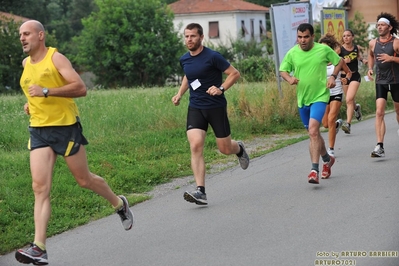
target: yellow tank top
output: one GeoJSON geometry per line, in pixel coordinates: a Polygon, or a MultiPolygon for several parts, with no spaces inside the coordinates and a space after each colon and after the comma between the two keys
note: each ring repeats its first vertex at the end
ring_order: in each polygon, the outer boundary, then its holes
{"type": "Polygon", "coordinates": [[[47,88],[51,90],[68,84],[55,67],[52,61],[52,56],[58,49],[50,47],[44,59],[36,64],[32,64],[29,57],[27,58],[23,72],[20,80],[20,84],[28,101],[30,114],[30,126],[34,127],[57,126],[63,126],[75,124],[79,115],[78,109],[73,98],[59,97],[31,97],[28,92],[29,87],[34,84],[47,88]]]}

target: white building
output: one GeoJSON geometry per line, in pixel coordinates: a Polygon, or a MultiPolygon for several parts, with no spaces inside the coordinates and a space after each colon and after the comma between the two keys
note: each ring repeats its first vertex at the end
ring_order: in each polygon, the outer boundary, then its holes
{"type": "Polygon", "coordinates": [[[203,27],[204,33],[204,42],[216,45],[222,44],[226,46],[230,45],[230,41],[242,38],[246,41],[255,40],[261,42],[261,36],[266,36],[266,15],[269,11],[269,8],[240,0],[181,0],[169,5],[175,16],[174,24],[176,29],[183,34],[184,27],[191,23],[198,23],[203,27]]]}

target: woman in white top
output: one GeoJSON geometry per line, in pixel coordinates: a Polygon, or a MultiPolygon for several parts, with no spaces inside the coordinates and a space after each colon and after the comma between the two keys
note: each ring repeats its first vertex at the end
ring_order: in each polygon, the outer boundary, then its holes
{"type": "MultiPolygon", "coordinates": [[[[340,109],[342,104],[343,94],[342,84],[347,84],[351,76],[351,72],[348,66],[344,63],[343,70],[347,73],[345,78],[341,78],[341,73],[339,73],[335,80],[336,86],[330,89],[330,99],[325,112],[322,122],[323,126],[328,129],[329,148],[327,150],[330,156],[335,156],[334,151],[335,142],[338,131],[342,124],[342,120],[340,119],[337,120],[340,109]]],[[[326,34],[320,38],[319,43],[327,45],[337,52],[339,52],[340,44],[335,38],[332,34],[326,34]]],[[[327,67],[327,77],[331,76],[333,72],[334,66],[330,64],[327,67]]]]}

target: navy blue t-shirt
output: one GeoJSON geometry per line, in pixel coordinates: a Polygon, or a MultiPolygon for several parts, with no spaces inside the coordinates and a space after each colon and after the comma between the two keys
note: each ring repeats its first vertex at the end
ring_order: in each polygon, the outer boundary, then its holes
{"type": "Polygon", "coordinates": [[[180,64],[187,78],[190,89],[190,101],[189,106],[194,108],[205,109],[224,107],[228,104],[223,94],[221,95],[212,96],[206,93],[209,87],[213,86],[220,87],[222,83],[223,73],[230,65],[230,64],[221,54],[206,47],[196,56],[191,56],[189,51],[180,58],[180,64]],[[192,85],[197,86],[201,84],[198,88],[194,89],[192,85]]]}

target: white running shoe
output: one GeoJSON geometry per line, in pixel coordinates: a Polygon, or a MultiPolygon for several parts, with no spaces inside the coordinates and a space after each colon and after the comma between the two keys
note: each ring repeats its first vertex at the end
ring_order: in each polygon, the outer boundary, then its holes
{"type": "Polygon", "coordinates": [[[358,121],[362,120],[362,119],[361,105],[360,104],[356,104],[355,107],[354,113],[355,111],[355,117],[358,121]]]}
{"type": "Polygon", "coordinates": [[[371,157],[376,158],[381,157],[385,157],[385,153],[383,148],[379,145],[376,145],[376,146],[372,152],[371,155],[371,157]]]}
{"type": "Polygon", "coordinates": [[[343,123],[342,119],[338,119],[337,121],[336,119],[336,135],[339,131],[339,128],[341,128],[343,123]]]}
{"type": "Polygon", "coordinates": [[[350,134],[351,132],[351,125],[349,123],[345,122],[344,122],[342,126],[342,130],[347,134],[350,134]]]}

